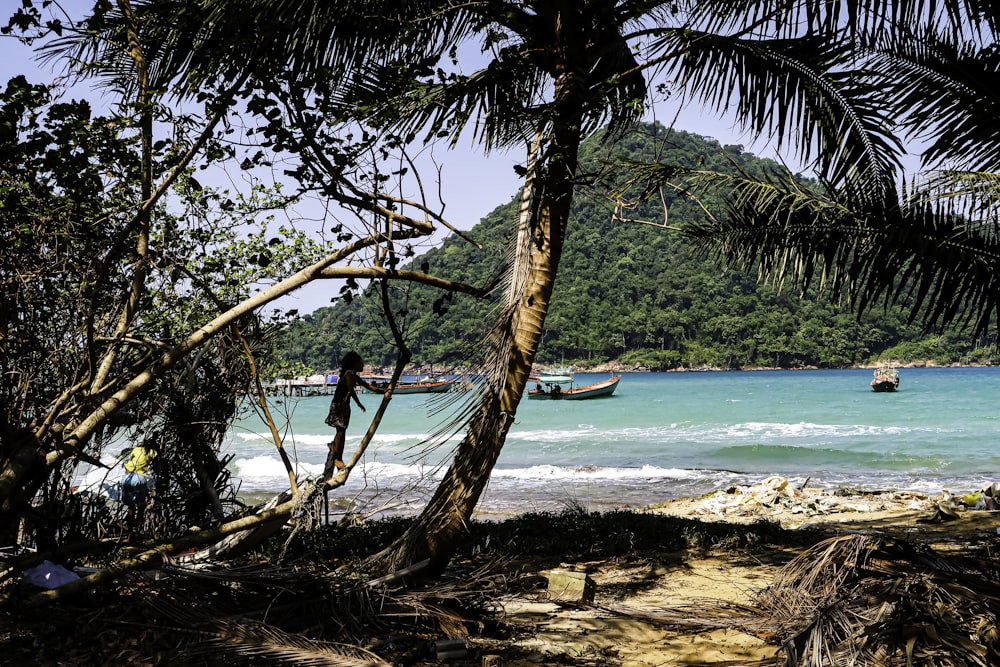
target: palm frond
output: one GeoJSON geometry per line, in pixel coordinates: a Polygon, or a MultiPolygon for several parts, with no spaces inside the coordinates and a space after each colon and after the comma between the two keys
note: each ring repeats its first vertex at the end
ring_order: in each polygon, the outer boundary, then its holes
{"type": "Polygon", "coordinates": [[[1000,607],[1000,589],[993,573],[971,568],[968,563],[945,558],[924,547],[873,536],[848,535],[823,541],[785,567],[772,585],[758,595],[754,605],[763,619],[773,620],[777,634],[783,638],[790,665],[837,664],[844,660],[855,660],[852,664],[973,665],[984,667],[996,659],[998,648],[996,633],[982,631],[996,622],[1000,607]]]}
{"type": "Polygon", "coordinates": [[[810,34],[835,34],[845,27],[845,19],[856,14],[853,3],[831,2],[803,2],[796,0],[767,0],[760,2],[752,0],[714,0],[710,3],[690,2],[686,13],[691,16],[691,24],[701,29],[713,32],[786,38],[810,34]]]}
{"type": "MultiPolygon", "coordinates": [[[[141,44],[149,63],[153,86],[165,91],[175,81],[184,94],[195,95],[203,86],[222,81],[236,81],[248,76],[265,81],[276,71],[304,78],[321,71],[332,71],[348,82],[354,72],[369,62],[385,62],[395,58],[419,61],[444,51],[470,30],[469,12],[461,7],[438,13],[440,2],[415,0],[390,4],[368,0],[342,0],[334,4],[303,0],[137,0],[134,11],[140,23],[141,44]]],[[[112,3],[98,3],[94,14],[83,24],[67,31],[65,37],[49,43],[43,53],[50,58],[63,58],[101,68],[115,62],[125,65],[119,52],[123,41],[121,13],[112,3]]],[[[107,71],[113,76],[123,71],[119,68],[107,71]]]]}
{"type": "Polygon", "coordinates": [[[912,316],[929,328],[955,323],[969,327],[977,334],[987,331],[1000,309],[1000,241],[993,225],[973,225],[942,203],[933,206],[926,191],[914,190],[901,200],[878,202],[846,196],[832,189],[821,191],[804,186],[789,175],[784,182],[702,172],[690,175],[689,186],[693,192],[728,193],[725,215],[709,216],[705,222],[686,229],[701,250],[746,270],[757,270],[761,279],[780,285],[790,277],[801,291],[815,283],[837,295],[843,294],[856,312],[864,312],[878,303],[907,302],[912,316]]]}
{"type": "Polygon", "coordinates": [[[647,84],[632,47],[622,33],[629,22],[643,19],[643,13],[652,9],[644,4],[640,9],[631,3],[594,3],[595,7],[589,8],[588,17],[593,24],[591,41],[597,46],[594,60],[587,73],[587,83],[591,108],[587,114],[584,134],[593,134],[601,125],[610,136],[619,136],[634,125],[642,116],[647,93],[647,84]]]}
{"type": "Polygon", "coordinates": [[[422,71],[402,63],[367,70],[357,77],[355,84],[341,102],[346,105],[367,105],[376,110],[379,124],[405,134],[425,133],[428,138],[446,136],[453,146],[461,139],[479,140],[487,151],[499,147],[519,144],[530,135],[539,120],[544,74],[516,48],[502,50],[483,68],[470,74],[453,74],[440,78],[433,67],[424,66],[422,71]]]}
{"type": "Polygon", "coordinates": [[[971,234],[980,234],[992,239],[1000,237],[1000,174],[991,172],[977,172],[948,170],[924,173],[919,189],[913,188],[913,195],[931,204],[937,204],[939,215],[948,215],[966,223],[971,234]]]}
{"type": "Polygon", "coordinates": [[[670,69],[688,94],[719,112],[734,111],[739,122],[759,137],[775,138],[780,149],[787,144],[804,161],[815,160],[820,178],[838,184],[860,181],[890,189],[900,166],[901,144],[892,131],[876,88],[851,72],[846,42],[809,38],[789,40],[755,40],[688,30],[672,30],[661,34],[657,49],[662,52],[684,54],[671,62],[670,69]]]}
{"type": "Polygon", "coordinates": [[[977,171],[1000,171],[1000,133],[994,120],[1000,111],[1000,52],[979,40],[952,38],[929,29],[900,35],[890,42],[874,45],[873,52],[878,56],[870,61],[867,75],[873,79],[893,104],[893,116],[897,118],[911,139],[928,144],[921,158],[930,166],[950,165],[977,171]]]}
{"type": "Polygon", "coordinates": [[[514,342],[510,333],[515,325],[518,300],[530,275],[530,252],[540,193],[536,191],[543,147],[543,133],[538,132],[529,148],[524,183],[521,192],[518,221],[505,249],[503,265],[493,282],[497,300],[492,313],[492,320],[484,330],[480,339],[463,348],[461,355],[463,362],[479,380],[472,386],[472,391],[447,393],[433,399],[434,410],[446,415],[441,424],[419,445],[426,450],[436,449],[450,442],[453,436],[464,430],[472,430],[474,423],[481,432],[496,432],[508,417],[495,407],[506,379],[514,342]]]}
{"type": "Polygon", "coordinates": [[[347,644],[312,640],[299,634],[289,633],[270,625],[242,622],[222,623],[216,641],[225,645],[227,651],[255,661],[254,664],[286,665],[306,667],[336,665],[340,667],[391,667],[392,663],[385,661],[377,655],[360,647],[347,644]]]}
{"type": "MultiPolygon", "coordinates": [[[[170,583],[152,585],[141,598],[142,608],[132,620],[156,618],[162,631],[188,637],[174,657],[177,664],[203,664],[206,656],[233,664],[306,665],[387,665],[391,655],[406,650],[407,641],[398,642],[398,647],[381,646],[368,650],[376,640],[390,635],[419,638],[417,646],[427,644],[427,637],[465,638],[501,612],[497,602],[507,591],[506,560],[487,560],[474,567],[462,566],[424,587],[405,586],[402,579],[390,585],[375,585],[360,572],[343,568],[327,573],[308,563],[229,566],[197,571],[170,566],[170,583]]],[[[103,623],[130,622],[109,617],[103,623]]]]}
{"type": "Polygon", "coordinates": [[[709,631],[732,627],[781,647],[778,658],[757,663],[787,667],[815,667],[819,665],[879,665],[883,667],[988,667],[1000,659],[1000,635],[995,628],[1000,616],[1000,582],[996,571],[956,557],[943,556],[924,546],[873,535],[849,534],[823,540],[784,566],[769,586],[757,592],[752,601],[744,605],[712,600],[695,601],[679,608],[642,612],[624,607],[607,607],[608,611],[673,629],[709,631]]]}
{"type": "MultiPolygon", "coordinates": [[[[485,401],[494,400],[500,393],[507,376],[513,344],[513,338],[510,333],[517,324],[512,320],[517,317],[519,299],[525,292],[531,273],[531,245],[534,241],[534,233],[538,212],[537,208],[541,195],[536,189],[540,179],[539,171],[542,167],[543,133],[538,131],[529,149],[524,182],[521,191],[517,224],[505,250],[504,266],[497,290],[499,298],[493,324],[481,343],[485,354],[483,358],[485,401]]],[[[482,412],[484,405],[479,405],[476,412],[482,412]]]]}
{"type": "Polygon", "coordinates": [[[939,30],[954,35],[966,33],[989,20],[991,14],[989,4],[964,0],[875,0],[864,2],[841,0],[822,2],[794,0],[714,0],[708,3],[693,1],[687,10],[694,18],[694,24],[707,30],[780,38],[798,37],[803,35],[828,36],[848,33],[865,42],[919,26],[932,25],[939,30]]]}

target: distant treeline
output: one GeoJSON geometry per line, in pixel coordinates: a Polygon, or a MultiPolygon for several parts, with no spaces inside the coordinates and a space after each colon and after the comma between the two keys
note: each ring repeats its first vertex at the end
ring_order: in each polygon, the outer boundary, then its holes
{"type": "MultiPolygon", "coordinates": [[[[997,357],[993,340],[973,341],[959,332],[927,334],[916,324],[907,324],[908,311],[900,307],[869,312],[860,319],[828,298],[781,293],[748,275],[723,269],[714,262],[695,256],[681,234],[655,225],[616,221],[611,201],[585,193],[578,195],[538,362],[592,366],[615,360],[621,367],[666,370],[681,368],[808,367],[846,367],[888,358],[900,362],[926,360],[938,363],[990,363],[997,357]]],[[[350,286],[336,305],[316,310],[288,327],[281,350],[290,367],[322,370],[336,367],[341,354],[354,348],[372,365],[391,365],[395,353],[377,294],[367,294],[363,286],[350,286]]],[[[461,367],[474,363],[497,301],[447,294],[417,285],[396,285],[393,310],[404,325],[415,364],[461,367]]],[[[502,268],[503,251],[518,210],[514,199],[494,210],[469,232],[481,249],[453,235],[440,246],[413,259],[411,266],[451,280],[479,286],[488,284],[502,268]]],[[[721,147],[715,140],[676,131],[660,161],[723,171],[742,169],[757,174],[776,166],[734,146],[721,147]]],[[[650,160],[660,144],[647,133],[635,133],[617,147],[628,157],[650,160]]],[[[703,214],[684,197],[668,197],[669,223],[676,227],[703,214]]],[[[658,206],[631,212],[632,219],[663,222],[664,211],[658,206]]]]}

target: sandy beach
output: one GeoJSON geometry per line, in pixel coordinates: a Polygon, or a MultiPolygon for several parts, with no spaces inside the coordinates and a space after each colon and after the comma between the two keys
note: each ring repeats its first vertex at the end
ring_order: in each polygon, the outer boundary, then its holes
{"type": "MultiPolygon", "coordinates": [[[[473,532],[515,548],[467,552],[455,562],[451,586],[462,586],[469,572],[488,567],[489,601],[487,615],[434,630],[425,626],[409,639],[417,651],[385,653],[378,664],[471,667],[587,666],[646,667],[670,665],[771,666],[781,659],[780,632],[747,622],[766,592],[801,556],[819,545],[866,536],[918,545],[942,557],[993,563],[1000,529],[1000,512],[965,507],[975,497],[927,496],[906,492],[856,492],[795,488],[782,477],[771,477],[749,487],[735,487],[696,498],[674,500],[615,515],[579,515],[513,519],[507,527],[484,521],[473,532]],[[605,539],[621,547],[620,534],[634,531],[634,544],[615,549],[575,551],[596,556],[560,559],[566,552],[552,552],[551,544],[567,544],[565,534],[585,525],[601,527],[591,547],[605,539]],[[444,641],[458,650],[435,652],[426,648],[444,641]],[[662,534],[662,530],[684,532],[684,536],[662,534]],[[685,543],[683,550],[663,547],[685,543]],[[543,553],[533,547],[550,545],[543,553]]],[[[176,650],[194,638],[187,626],[195,619],[208,628],[222,622],[214,585],[196,577],[159,577],[152,573],[123,581],[118,588],[46,608],[14,608],[0,618],[0,663],[104,665],[111,655],[119,665],[209,664],[180,658],[176,650]]],[[[266,591],[263,598],[248,597],[223,617],[256,623],[255,606],[263,603],[274,622],[300,607],[301,602],[278,613],[266,591]]],[[[1000,603],[1000,585],[992,574],[976,580],[973,572],[972,595],[1000,603]]],[[[331,560],[320,554],[310,579],[291,578],[287,583],[315,590],[331,560]]],[[[904,559],[894,576],[924,575],[904,559]]],[[[273,575],[273,565],[253,559],[267,578],[273,575]]],[[[377,633],[369,647],[392,642],[377,633]]],[[[233,577],[244,579],[238,564],[233,577]]],[[[948,664],[997,664],[987,661],[948,664]]]]}
{"type": "Polygon", "coordinates": [[[644,511],[714,522],[745,524],[765,519],[810,535],[799,546],[748,553],[712,549],[703,554],[694,549],[647,561],[612,561],[562,564],[570,570],[586,571],[594,583],[594,604],[577,606],[551,600],[545,591],[535,596],[520,596],[505,602],[506,620],[523,634],[515,644],[522,652],[515,659],[507,649],[500,664],[509,666],[602,664],[638,667],[669,665],[745,665],[776,657],[779,648],[764,638],[731,629],[676,628],[687,612],[695,615],[702,605],[715,606],[722,602],[748,606],[790,561],[815,542],[836,535],[862,534],[886,536],[928,546],[940,554],[962,554],[975,546],[996,542],[1000,527],[1000,512],[965,509],[947,494],[933,498],[911,493],[836,493],[806,489],[789,489],[781,478],[772,478],[750,488],[736,489],[699,498],[678,499],[650,507],[644,511]],[[670,617],[672,628],[643,617],[670,617]]]}

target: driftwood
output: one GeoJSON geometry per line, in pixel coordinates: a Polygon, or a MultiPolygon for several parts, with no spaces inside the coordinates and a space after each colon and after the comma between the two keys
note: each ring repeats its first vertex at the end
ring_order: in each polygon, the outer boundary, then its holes
{"type": "MultiPolygon", "coordinates": [[[[291,513],[283,512],[244,530],[227,535],[221,539],[197,551],[180,555],[172,559],[174,565],[192,565],[206,561],[236,558],[248,553],[280,530],[286,523],[291,513]]],[[[293,500],[293,494],[289,491],[285,491],[273,498],[264,505],[258,514],[269,512],[285,505],[293,500]]]]}
{"type": "Polygon", "coordinates": [[[381,586],[386,586],[404,579],[409,575],[424,569],[430,564],[430,559],[426,559],[410,566],[406,567],[384,576],[369,581],[367,584],[369,588],[375,588],[381,586]]]}

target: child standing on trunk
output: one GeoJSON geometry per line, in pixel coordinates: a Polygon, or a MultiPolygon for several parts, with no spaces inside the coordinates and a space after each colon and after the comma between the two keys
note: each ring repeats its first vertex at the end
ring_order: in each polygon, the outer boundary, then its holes
{"type": "Polygon", "coordinates": [[[325,423],[336,430],[334,440],[328,445],[330,449],[323,474],[323,481],[328,480],[336,471],[345,467],[343,456],[346,435],[351,413],[351,400],[355,401],[361,410],[366,411],[356,392],[356,386],[360,385],[376,393],[382,393],[376,387],[363,379],[360,375],[364,368],[364,361],[357,352],[351,351],[344,355],[341,364],[341,370],[325,423]]]}

